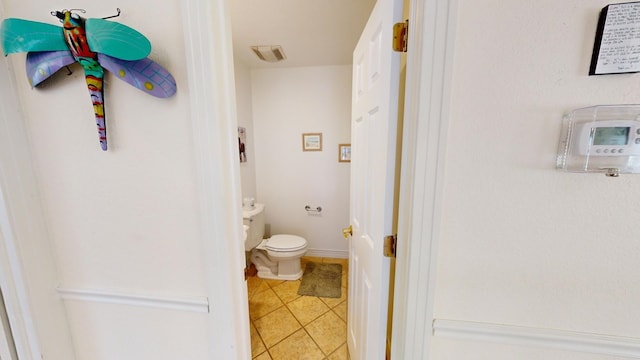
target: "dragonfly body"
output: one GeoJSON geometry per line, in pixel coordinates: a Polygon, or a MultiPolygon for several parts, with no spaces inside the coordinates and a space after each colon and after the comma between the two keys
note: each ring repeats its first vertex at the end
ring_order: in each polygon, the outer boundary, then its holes
{"type": "Polygon", "coordinates": [[[100,143],[102,150],[107,150],[106,123],[105,124],[103,81],[104,75],[104,69],[100,64],[98,60],[98,54],[92,51],[88,43],[87,39],[84,19],[69,11],[64,12],[56,12],[56,16],[63,22],[63,32],[65,41],[73,57],[83,68],[87,85],[92,101],[99,138],[100,143]]]}
{"type": "Polygon", "coordinates": [[[151,47],[149,41],[140,33],[122,24],[94,18],[86,19],[71,11],[65,10],[52,12],[62,23],[62,28],[47,24],[19,19],[5,19],[0,30],[0,35],[5,53],[27,52],[27,75],[33,86],[36,86],[62,68],[77,61],[83,69],[87,87],[91,96],[101,148],[107,150],[106,124],[105,119],[103,81],[106,69],[124,81],[156,97],[170,97],[176,92],[176,84],[171,74],[159,65],[146,57],[150,52],[151,47]]]}

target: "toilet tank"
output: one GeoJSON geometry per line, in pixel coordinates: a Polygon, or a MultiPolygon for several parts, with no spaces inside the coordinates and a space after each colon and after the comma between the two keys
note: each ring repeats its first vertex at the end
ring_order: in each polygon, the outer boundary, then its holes
{"type": "Polygon", "coordinates": [[[261,243],[263,239],[265,231],[264,212],[264,204],[256,203],[253,208],[243,208],[243,224],[249,226],[247,233],[247,237],[245,241],[245,251],[249,251],[261,243]]]}

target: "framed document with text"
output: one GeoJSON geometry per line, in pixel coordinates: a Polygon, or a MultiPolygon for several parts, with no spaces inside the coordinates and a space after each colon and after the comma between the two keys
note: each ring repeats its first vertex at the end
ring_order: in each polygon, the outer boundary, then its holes
{"type": "Polygon", "coordinates": [[[640,1],[607,5],[602,9],[600,14],[589,72],[589,75],[618,74],[640,72],[640,1]]]}

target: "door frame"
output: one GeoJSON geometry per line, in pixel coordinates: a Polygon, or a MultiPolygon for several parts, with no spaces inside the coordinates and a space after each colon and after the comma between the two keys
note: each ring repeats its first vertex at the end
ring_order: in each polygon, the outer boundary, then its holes
{"type": "Polygon", "coordinates": [[[443,184],[451,86],[453,57],[458,0],[410,0],[409,11],[409,33],[407,60],[402,148],[398,226],[398,236],[393,313],[391,359],[430,359],[430,352],[434,314],[434,304],[443,184]]]}
{"type": "Polygon", "coordinates": [[[15,240],[9,219],[8,208],[3,193],[2,184],[0,184],[0,287],[2,291],[10,329],[16,350],[19,358],[32,359],[41,357],[38,338],[37,338],[31,310],[27,300],[27,290],[25,284],[15,240]]]}
{"type": "MultiPolygon", "coordinates": [[[[410,19],[404,118],[402,165],[398,227],[399,246],[396,262],[396,275],[394,295],[392,345],[392,359],[428,359],[433,329],[433,305],[435,294],[435,284],[446,145],[458,0],[410,0],[410,19]]],[[[191,22],[200,22],[215,30],[208,35],[202,30],[195,38],[209,36],[209,42],[201,47],[210,52],[207,61],[192,64],[190,79],[203,81],[202,75],[212,64],[218,64],[211,74],[211,87],[202,90],[207,95],[217,100],[214,104],[225,104],[216,116],[224,130],[215,135],[211,132],[196,130],[207,126],[205,117],[198,117],[195,110],[192,119],[197,146],[199,142],[226,141],[232,138],[219,135],[232,130],[237,125],[235,107],[235,89],[233,73],[231,38],[229,17],[224,15],[228,12],[228,0],[216,0],[217,11],[212,13],[205,11],[184,11],[190,14],[191,22]]],[[[219,208],[209,215],[233,213],[241,202],[233,200],[239,181],[239,172],[235,155],[231,154],[200,150],[196,165],[199,171],[208,172],[212,163],[220,166],[216,181],[226,192],[222,204],[210,203],[211,208],[219,208]],[[225,173],[238,181],[226,181],[220,175],[225,173]]],[[[220,313],[220,317],[234,323],[233,331],[229,331],[224,339],[217,339],[219,350],[221,345],[235,346],[238,355],[250,354],[246,301],[246,287],[242,294],[236,286],[230,286],[232,301],[214,297],[210,299],[212,309],[226,304],[232,315],[220,313]]],[[[236,226],[235,221],[217,223],[219,233],[229,238],[240,235],[240,226],[236,226]]],[[[233,273],[236,269],[223,252],[212,253],[209,260],[222,263],[225,273],[233,273]]],[[[205,114],[212,108],[204,103],[193,102],[205,114]]],[[[229,278],[214,275],[212,280],[228,284],[229,278]]],[[[216,197],[203,198],[203,202],[216,202],[216,197]]],[[[196,4],[199,0],[190,0],[184,8],[190,3],[196,4]]],[[[187,53],[193,44],[187,42],[187,53]]]]}
{"type": "MultiPolygon", "coordinates": [[[[26,131],[21,113],[13,69],[8,59],[4,58],[0,60],[0,75],[3,85],[0,89],[0,177],[0,286],[3,292],[6,310],[17,354],[20,359],[40,359],[44,350],[57,349],[52,351],[73,360],[71,343],[62,302],[52,303],[50,295],[57,278],[48,244],[45,222],[41,212],[38,191],[32,166],[26,131]],[[48,313],[49,321],[41,321],[37,324],[33,319],[44,312],[48,313]]],[[[0,18],[5,13],[0,2],[0,18]]]]}
{"type": "MultiPolygon", "coordinates": [[[[2,289],[5,307],[15,345],[19,355],[27,359],[34,358],[39,355],[37,340],[32,335],[36,333],[32,321],[28,321],[30,314],[30,308],[21,308],[20,293],[24,294],[25,290],[18,259],[15,249],[15,243],[11,229],[10,213],[4,198],[4,190],[7,186],[4,176],[5,171],[11,169],[11,162],[16,163],[17,155],[12,154],[6,157],[0,157],[0,288],[2,289]]],[[[0,141],[10,140],[6,138],[10,117],[20,117],[12,104],[16,99],[8,96],[0,96],[0,141]]],[[[8,62],[6,58],[0,60],[0,79],[11,79],[11,70],[8,62]]],[[[15,94],[16,90],[13,81],[8,81],[2,85],[7,87],[7,94],[15,94]]],[[[4,18],[4,7],[0,1],[0,19],[4,18]]],[[[18,153],[24,152],[26,148],[19,148],[14,150],[18,153]]],[[[20,138],[21,134],[12,134],[13,138],[20,138]]],[[[0,95],[5,95],[1,88],[0,95]]]]}
{"type": "Polygon", "coordinates": [[[189,119],[192,129],[197,191],[200,200],[199,229],[204,251],[203,257],[209,304],[209,314],[207,318],[210,358],[239,359],[251,359],[251,353],[247,288],[244,279],[245,257],[242,222],[240,169],[238,159],[236,100],[229,0],[202,1],[198,0],[187,0],[180,3],[184,37],[191,113],[189,119]]]}

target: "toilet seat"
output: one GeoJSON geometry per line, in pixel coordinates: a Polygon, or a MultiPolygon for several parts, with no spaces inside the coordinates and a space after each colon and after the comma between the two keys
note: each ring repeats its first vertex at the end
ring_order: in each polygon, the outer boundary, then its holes
{"type": "Polygon", "coordinates": [[[294,235],[282,234],[278,234],[280,235],[275,235],[268,239],[267,240],[264,245],[264,248],[276,252],[284,252],[295,251],[303,249],[307,247],[307,241],[302,237],[294,235]]]}

